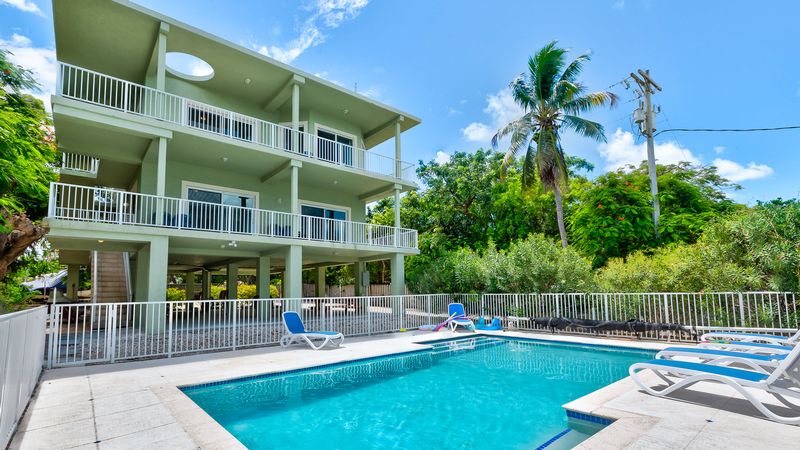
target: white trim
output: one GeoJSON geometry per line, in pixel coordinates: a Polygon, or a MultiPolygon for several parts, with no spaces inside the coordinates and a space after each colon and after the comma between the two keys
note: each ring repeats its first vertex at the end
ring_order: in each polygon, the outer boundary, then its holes
{"type": "MultiPolygon", "coordinates": [[[[308,121],[299,121],[298,124],[301,128],[302,126],[304,132],[308,132],[309,128],[308,127],[308,121]]],[[[289,128],[293,128],[293,122],[289,121],[290,122],[279,122],[278,124],[285,127],[289,128]]]]}
{"type": "Polygon", "coordinates": [[[181,185],[181,199],[188,200],[188,190],[190,187],[205,190],[223,193],[228,193],[243,194],[253,196],[254,200],[253,208],[260,209],[259,192],[214,185],[185,180],[182,180],[181,185]]]}
{"type": "Polygon", "coordinates": [[[302,213],[302,206],[320,207],[332,210],[336,210],[341,211],[346,213],[346,219],[344,220],[350,221],[351,215],[351,208],[346,206],[331,204],[320,202],[310,201],[298,199],[300,205],[301,215],[302,213]]]}
{"type": "Polygon", "coordinates": [[[344,132],[332,127],[319,123],[315,123],[315,127],[314,134],[315,137],[319,137],[318,132],[320,129],[324,131],[345,137],[349,138],[353,141],[352,147],[358,147],[358,140],[357,136],[351,133],[344,132]]]}

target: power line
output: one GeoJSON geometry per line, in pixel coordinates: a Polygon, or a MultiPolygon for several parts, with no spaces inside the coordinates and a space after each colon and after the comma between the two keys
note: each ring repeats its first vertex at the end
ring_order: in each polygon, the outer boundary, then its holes
{"type": "Polygon", "coordinates": [[[654,136],[667,132],[750,132],[773,131],[780,131],[785,130],[800,129],[800,125],[793,125],[789,126],[756,128],[722,128],[718,129],[708,128],[674,128],[662,130],[655,133],[654,136]]]}

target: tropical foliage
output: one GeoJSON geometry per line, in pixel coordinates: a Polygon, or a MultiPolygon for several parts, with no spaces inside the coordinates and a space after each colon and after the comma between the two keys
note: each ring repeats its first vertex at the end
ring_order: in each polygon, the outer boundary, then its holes
{"type": "Polygon", "coordinates": [[[522,74],[510,83],[510,88],[514,101],[523,109],[524,115],[500,129],[492,139],[492,144],[496,148],[502,138],[510,137],[510,143],[503,162],[504,169],[511,166],[519,153],[523,152],[521,186],[526,189],[534,187],[534,178],[538,179],[545,190],[553,192],[556,211],[556,217],[562,246],[567,247],[567,236],[564,219],[562,194],[568,189],[568,169],[561,141],[561,129],[571,130],[582,136],[599,141],[605,141],[604,129],[599,123],[588,120],[579,116],[597,107],[616,104],[617,98],[614,93],[603,91],[587,93],[585,86],[578,81],[584,64],[590,60],[590,55],[586,52],[567,64],[566,58],[567,50],[557,47],[554,40],[528,59],[528,74],[522,74]]]}

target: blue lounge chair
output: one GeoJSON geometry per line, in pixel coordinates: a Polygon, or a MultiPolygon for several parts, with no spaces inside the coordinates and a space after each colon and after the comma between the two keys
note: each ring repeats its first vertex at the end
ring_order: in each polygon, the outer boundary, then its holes
{"type": "Polygon", "coordinates": [[[454,318],[449,321],[449,326],[451,331],[455,331],[456,327],[462,326],[475,332],[475,325],[473,321],[467,317],[463,303],[450,303],[448,306],[448,315],[454,318]]]}
{"type": "Polygon", "coordinates": [[[800,329],[793,335],[788,337],[786,336],[752,333],[722,332],[712,332],[702,335],[700,339],[703,342],[714,340],[763,343],[777,345],[795,346],[800,340],[800,329]]]}
{"type": "Polygon", "coordinates": [[[300,315],[294,311],[287,311],[282,314],[283,318],[283,322],[287,332],[280,340],[280,346],[286,347],[296,342],[306,342],[313,350],[318,350],[329,344],[337,347],[343,343],[344,337],[341,333],[330,331],[322,331],[310,332],[306,331],[300,315]],[[315,345],[314,340],[322,340],[321,344],[315,345]]]}
{"type": "Polygon", "coordinates": [[[800,400],[800,385],[797,372],[800,368],[800,346],[796,346],[770,374],[765,371],[747,370],[720,365],[664,359],[655,359],[647,362],[633,364],[629,370],[632,380],[647,393],[656,396],[664,396],[702,381],[710,381],[722,383],[732,388],[740,394],[769,419],[786,424],[800,424],[800,405],[791,402],[786,398],[791,398],[796,401],[800,400]],[[770,394],[785,406],[797,411],[797,415],[791,416],[780,415],[770,410],[753,394],[752,390],[757,390],[770,394]],[[651,370],[668,385],[660,390],[653,389],[645,384],[638,375],[645,370],[651,370]]]}
{"type": "Polygon", "coordinates": [[[669,347],[662,350],[656,355],[656,359],[673,359],[676,357],[688,357],[700,359],[702,363],[724,366],[730,366],[735,364],[740,366],[744,365],[748,369],[768,373],[781,364],[789,353],[766,355],[736,351],[725,350],[697,347],[669,347]]]}

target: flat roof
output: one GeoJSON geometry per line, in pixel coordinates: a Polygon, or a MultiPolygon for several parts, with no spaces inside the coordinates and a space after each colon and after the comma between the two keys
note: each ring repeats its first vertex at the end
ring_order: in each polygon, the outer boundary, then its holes
{"type": "Polygon", "coordinates": [[[421,123],[420,119],[413,115],[344,88],[331,82],[179,21],[126,0],[53,0],[53,9],[57,60],[128,80],[143,80],[149,67],[161,23],[168,24],[167,51],[188,53],[203,59],[213,67],[215,74],[211,80],[195,82],[205,89],[249,102],[266,105],[281,92],[292,77],[298,75],[306,79],[300,97],[302,109],[310,109],[341,118],[361,127],[366,147],[370,148],[394,136],[394,122],[402,115],[401,130],[405,131],[421,123]]]}

